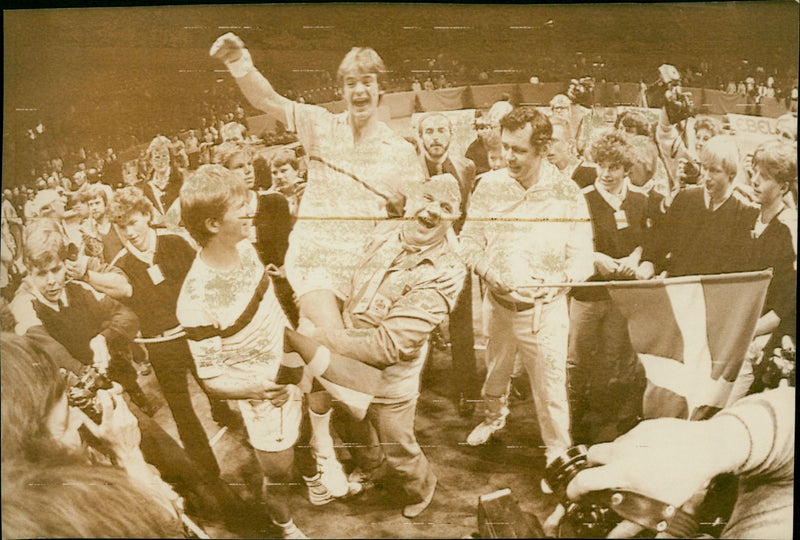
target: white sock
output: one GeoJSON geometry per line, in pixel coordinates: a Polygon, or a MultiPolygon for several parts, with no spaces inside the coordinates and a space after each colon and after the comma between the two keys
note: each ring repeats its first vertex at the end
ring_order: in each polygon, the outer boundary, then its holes
{"type": "Polygon", "coordinates": [[[311,361],[307,365],[306,369],[311,372],[315,376],[320,376],[328,369],[330,362],[330,352],[325,346],[319,346],[311,361]]]}
{"type": "Polygon", "coordinates": [[[312,434],[310,443],[314,451],[317,456],[331,457],[335,457],[335,452],[333,446],[333,440],[331,436],[329,427],[331,414],[330,410],[323,414],[319,414],[309,409],[309,414],[312,430],[312,434]]]}

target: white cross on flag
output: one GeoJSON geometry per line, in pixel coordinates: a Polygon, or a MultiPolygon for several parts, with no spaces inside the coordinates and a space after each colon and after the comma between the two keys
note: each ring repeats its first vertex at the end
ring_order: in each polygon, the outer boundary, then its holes
{"type": "Polygon", "coordinates": [[[611,296],[627,320],[631,342],[646,371],[647,387],[643,400],[645,418],[672,417],[696,420],[707,418],[725,406],[754,334],[756,323],[762,311],[771,271],[683,277],[649,281],[615,282],[607,286],[611,296]]]}

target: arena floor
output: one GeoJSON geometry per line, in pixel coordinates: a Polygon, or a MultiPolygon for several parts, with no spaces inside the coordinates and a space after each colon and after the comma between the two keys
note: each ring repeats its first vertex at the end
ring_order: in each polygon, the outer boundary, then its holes
{"type": "MultiPolygon", "coordinates": [[[[414,520],[405,519],[389,497],[384,501],[356,497],[346,502],[335,501],[325,506],[315,507],[308,502],[305,486],[299,486],[292,492],[290,504],[295,522],[311,538],[397,538],[408,537],[431,538],[461,538],[477,532],[477,504],[479,496],[508,487],[519,501],[521,508],[543,520],[555,504],[553,497],[542,494],[539,487],[544,462],[532,400],[512,402],[507,427],[485,447],[471,448],[464,442],[469,432],[481,419],[478,413],[472,418],[462,418],[457,415],[453,400],[449,351],[436,349],[423,375],[423,388],[418,407],[416,430],[418,439],[435,470],[439,480],[435,496],[430,507],[414,520]]],[[[222,469],[222,477],[247,500],[259,497],[260,473],[251,451],[242,445],[243,433],[226,429],[212,445],[222,469]]],[[[177,431],[153,375],[141,377],[144,388],[159,406],[154,418],[177,440],[177,431]]],[[[193,400],[210,438],[217,436],[220,429],[211,418],[208,403],[198,386],[191,380],[193,400]]],[[[232,538],[233,534],[209,524],[203,524],[210,536],[232,538]]],[[[477,351],[479,367],[483,366],[482,351],[477,351]]]]}

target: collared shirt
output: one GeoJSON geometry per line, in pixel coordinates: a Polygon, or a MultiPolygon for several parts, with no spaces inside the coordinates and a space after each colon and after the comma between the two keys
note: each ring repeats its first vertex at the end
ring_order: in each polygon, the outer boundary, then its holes
{"type": "MultiPolygon", "coordinates": [[[[347,113],[333,114],[321,107],[291,102],[286,109],[287,129],[296,132],[309,157],[307,183],[298,211],[298,218],[290,239],[290,249],[312,253],[315,261],[325,261],[334,279],[334,288],[344,290],[366,239],[370,235],[377,222],[390,216],[392,203],[401,203],[411,184],[423,182],[423,176],[419,160],[413,146],[383,123],[379,123],[373,136],[355,142],[347,113]]],[[[287,273],[293,270],[287,260],[287,273]]],[[[395,208],[394,213],[402,212],[402,208],[395,208]]]]}
{"type": "MultiPolygon", "coordinates": [[[[125,248],[135,257],[150,266],[152,266],[156,248],[157,238],[156,232],[152,229],[149,229],[147,233],[148,235],[148,249],[145,251],[141,251],[135,247],[129,242],[125,241],[125,248]]],[[[112,261],[113,264],[116,261],[112,261]]]]}
{"type": "Polygon", "coordinates": [[[572,281],[583,281],[593,274],[593,257],[592,231],[586,201],[575,183],[560,174],[552,164],[543,160],[538,182],[526,190],[503,169],[486,173],[474,192],[466,223],[461,234],[461,254],[468,266],[473,269],[482,260],[507,284],[512,287],[532,284],[533,278],[561,282],[566,278],[572,281]]]}
{"type": "Polygon", "coordinates": [[[710,195],[706,189],[703,189],[703,196],[706,208],[714,211],[721,207],[731,196],[734,190],[734,185],[731,183],[727,189],[725,194],[723,198],[717,203],[712,205],[710,195]]]}
{"type": "Polygon", "coordinates": [[[628,193],[629,182],[628,177],[624,178],[621,190],[619,194],[614,194],[605,189],[598,179],[594,183],[595,189],[598,193],[615,211],[619,211],[628,193]]]}
{"type": "Polygon", "coordinates": [[[423,249],[411,248],[403,243],[397,222],[386,222],[378,227],[352,277],[343,312],[346,329],[339,330],[319,329],[313,336],[333,351],[382,370],[383,388],[374,389],[377,399],[390,400],[410,397],[418,392],[419,376],[424,358],[420,358],[420,353],[434,328],[440,324],[453,307],[463,284],[466,272],[454,249],[452,236],[423,249]]]}

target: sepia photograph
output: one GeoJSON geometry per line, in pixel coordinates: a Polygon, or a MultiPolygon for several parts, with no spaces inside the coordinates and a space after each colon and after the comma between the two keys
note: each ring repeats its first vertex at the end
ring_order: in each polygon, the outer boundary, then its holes
{"type": "Polygon", "coordinates": [[[4,6],[0,390],[2,405],[2,538],[793,538],[794,495],[797,248],[797,129],[800,2],[767,1],[478,4],[454,3],[332,3],[4,6]]]}

